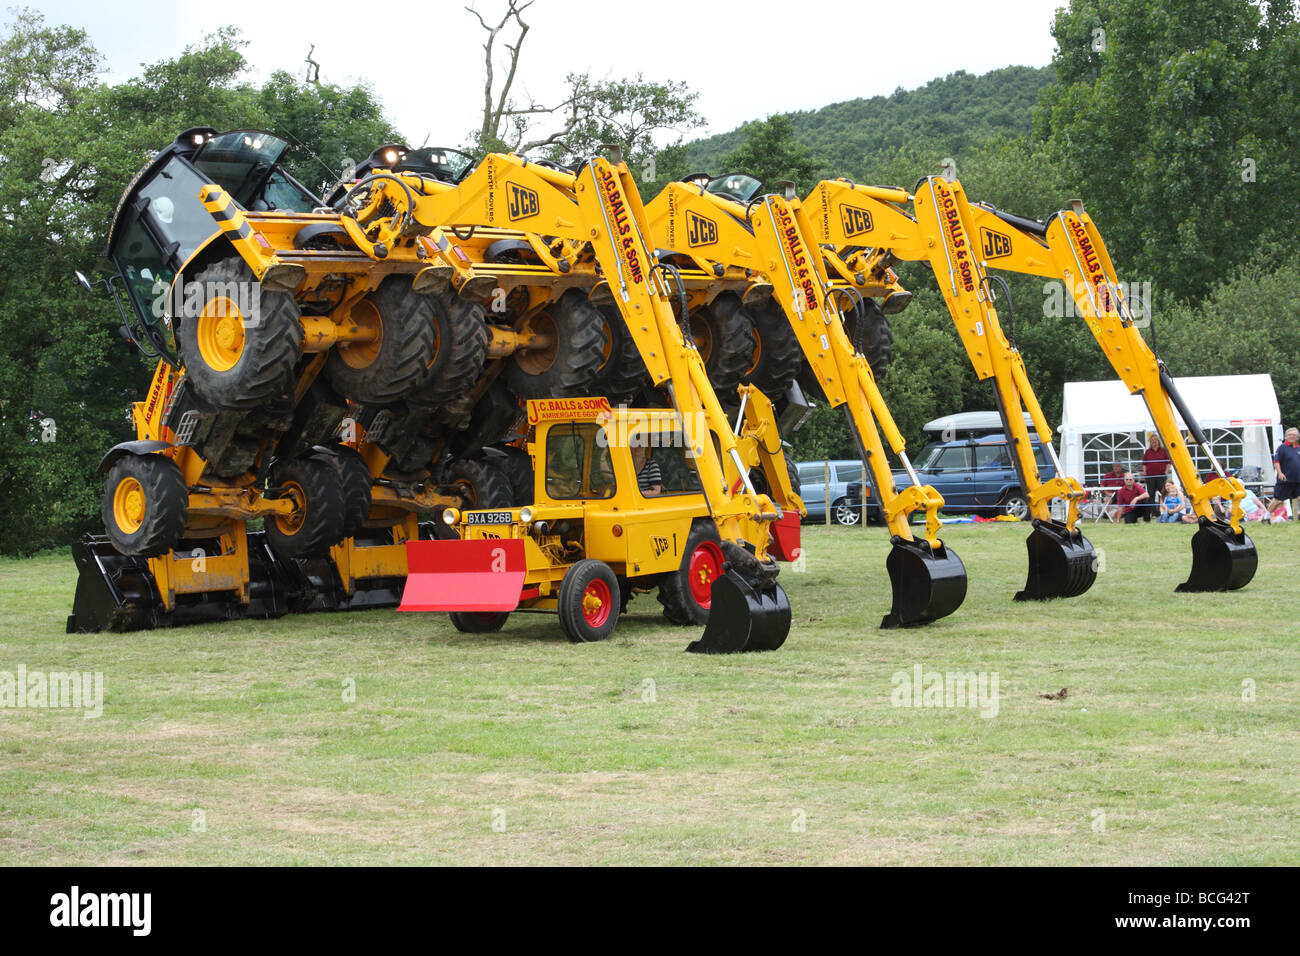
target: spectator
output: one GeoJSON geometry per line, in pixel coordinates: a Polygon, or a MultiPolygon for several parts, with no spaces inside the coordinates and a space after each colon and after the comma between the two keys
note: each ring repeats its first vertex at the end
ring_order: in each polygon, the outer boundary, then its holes
{"type": "Polygon", "coordinates": [[[1261,521],[1268,523],[1268,512],[1262,501],[1257,497],[1251,489],[1246,488],[1242,503],[1243,519],[1250,521],[1261,521]]]}
{"type": "Polygon", "coordinates": [[[1167,480],[1164,485],[1163,498],[1160,504],[1158,523],[1178,523],[1193,520],[1190,516],[1190,508],[1172,480],[1167,480]]]}
{"type": "Polygon", "coordinates": [[[1150,512],[1145,510],[1139,510],[1142,502],[1148,500],[1150,496],[1145,487],[1137,483],[1135,476],[1131,472],[1125,474],[1124,484],[1116,493],[1116,501],[1120,507],[1123,523],[1135,524],[1140,516],[1149,522],[1150,518],[1150,512]]]}
{"type": "Polygon", "coordinates": [[[1115,516],[1115,509],[1113,505],[1116,493],[1124,484],[1125,469],[1116,461],[1111,467],[1111,471],[1103,475],[1101,479],[1101,487],[1103,491],[1103,500],[1107,515],[1113,520],[1115,516]]]}
{"type": "Polygon", "coordinates": [[[1144,452],[1142,460],[1144,482],[1149,498],[1149,510],[1155,510],[1156,495],[1164,488],[1171,462],[1167,450],[1156,432],[1149,435],[1148,447],[1144,452]]]}
{"type": "Polygon", "coordinates": [[[1300,436],[1300,430],[1293,427],[1286,430],[1283,443],[1277,447],[1274,458],[1275,483],[1268,509],[1276,521],[1279,509],[1289,503],[1292,518],[1300,521],[1300,510],[1295,499],[1300,498],[1300,436]]]}

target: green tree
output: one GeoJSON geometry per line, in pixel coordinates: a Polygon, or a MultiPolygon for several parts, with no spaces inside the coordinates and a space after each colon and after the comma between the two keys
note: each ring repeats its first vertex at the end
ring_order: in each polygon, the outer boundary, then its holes
{"type": "Polygon", "coordinates": [[[797,189],[806,190],[818,179],[823,162],[799,142],[795,134],[793,123],[788,115],[774,114],[766,119],[747,123],[742,128],[744,141],[721,159],[718,169],[704,171],[720,174],[728,172],[745,172],[763,181],[766,189],[773,190],[777,182],[784,180],[793,181],[797,189]]]}

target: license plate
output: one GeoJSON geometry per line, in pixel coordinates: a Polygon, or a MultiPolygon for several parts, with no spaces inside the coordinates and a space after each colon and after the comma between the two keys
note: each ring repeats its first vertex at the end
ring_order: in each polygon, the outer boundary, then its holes
{"type": "Polygon", "coordinates": [[[466,525],[499,525],[512,523],[512,516],[510,511],[501,511],[499,512],[471,512],[466,515],[466,525]]]}

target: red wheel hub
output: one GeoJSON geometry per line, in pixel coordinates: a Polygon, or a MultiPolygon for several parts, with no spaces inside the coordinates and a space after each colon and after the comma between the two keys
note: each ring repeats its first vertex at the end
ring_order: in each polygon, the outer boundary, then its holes
{"type": "Polygon", "coordinates": [[[722,573],[724,558],[720,548],[715,542],[707,541],[700,544],[691,555],[688,566],[688,578],[692,598],[701,608],[710,609],[712,584],[722,573]]]}
{"type": "Polygon", "coordinates": [[[582,607],[584,619],[589,626],[596,628],[603,626],[608,620],[611,613],[612,603],[611,590],[605,580],[595,579],[590,582],[584,591],[582,601],[582,607]]]}

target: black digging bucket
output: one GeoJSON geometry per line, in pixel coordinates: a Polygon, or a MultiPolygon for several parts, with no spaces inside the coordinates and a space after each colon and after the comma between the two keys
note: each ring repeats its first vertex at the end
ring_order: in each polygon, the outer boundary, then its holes
{"type": "Polygon", "coordinates": [[[1095,582],[1097,571],[1097,557],[1092,545],[1079,530],[1070,531],[1062,522],[1035,520],[1033,530],[1026,542],[1028,554],[1028,574],[1025,588],[1014,596],[1016,601],[1039,600],[1077,596],[1087,591],[1095,582]]]}
{"type": "Polygon", "coordinates": [[[1251,581],[1257,569],[1258,557],[1254,542],[1243,532],[1234,532],[1229,523],[1200,517],[1198,530],[1192,537],[1193,564],[1188,580],[1175,588],[1181,592],[1199,592],[1235,590],[1243,587],[1251,581]]]}
{"type": "Polygon", "coordinates": [[[72,552],[78,573],[72,613],[67,619],[66,633],[92,633],[106,630],[127,631],[158,627],[162,618],[162,604],[149,571],[147,559],[119,554],[104,536],[87,535],[72,544],[72,552]]]}
{"type": "Polygon", "coordinates": [[[943,544],[933,550],[924,539],[907,540],[895,535],[892,540],[893,546],[887,560],[887,570],[891,581],[892,597],[891,611],[882,619],[881,628],[907,627],[927,624],[953,613],[963,602],[967,592],[967,575],[962,560],[943,544]]]}
{"type": "Polygon", "coordinates": [[[708,623],[701,638],[687,646],[687,652],[714,654],[780,649],[788,634],[791,623],[791,610],[787,595],[775,579],[775,562],[760,567],[754,557],[738,545],[724,541],[723,550],[727,557],[723,574],[713,581],[708,623]]]}

